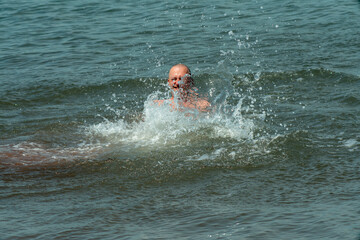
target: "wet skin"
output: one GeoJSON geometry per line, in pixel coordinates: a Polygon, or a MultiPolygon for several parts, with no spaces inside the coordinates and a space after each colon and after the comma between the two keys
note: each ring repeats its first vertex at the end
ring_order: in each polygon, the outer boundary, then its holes
{"type": "MultiPolygon", "coordinates": [[[[204,112],[208,112],[211,105],[208,101],[204,99],[198,98],[197,93],[192,89],[194,82],[191,77],[191,73],[189,68],[185,65],[181,64],[177,64],[171,68],[169,72],[168,83],[172,93],[172,98],[168,100],[170,100],[170,106],[175,109],[179,109],[179,107],[190,108],[194,108],[200,111],[204,112]]],[[[159,105],[163,104],[165,100],[155,100],[159,105]]]]}

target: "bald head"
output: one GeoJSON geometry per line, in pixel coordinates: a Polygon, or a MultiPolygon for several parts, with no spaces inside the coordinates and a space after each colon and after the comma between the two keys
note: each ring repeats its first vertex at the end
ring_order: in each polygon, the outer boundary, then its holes
{"type": "Polygon", "coordinates": [[[193,80],[191,77],[191,72],[189,68],[186,65],[182,64],[176,64],[170,69],[169,74],[168,81],[169,85],[172,90],[177,91],[180,87],[184,90],[188,89],[192,86],[193,82],[193,80]]]}
{"type": "Polygon", "coordinates": [[[175,65],[170,69],[169,74],[169,79],[175,75],[179,74],[183,76],[186,74],[187,74],[191,75],[191,71],[190,70],[186,65],[182,64],[177,64],[175,65]]]}

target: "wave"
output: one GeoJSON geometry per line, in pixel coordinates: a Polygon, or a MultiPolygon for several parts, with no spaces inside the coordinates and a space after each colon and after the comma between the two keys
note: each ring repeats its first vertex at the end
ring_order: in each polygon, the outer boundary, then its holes
{"type": "MultiPolygon", "coordinates": [[[[319,124],[318,120],[324,118],[329,129],[337,130],[340,125],[334,126],[332,119],[337,119],[333,111],[323,112],[324,106],[331,107],[339,111],[339,106],[353,107],[358,105],[358,99],[354,92],[354,88],[360,81],[359,77],[322,69],[315,69],[291,72],[247,73],[234,75],[218,73],[214,74],[200,74],[195,77],[200,94],[208,99],[214,105],[210,113],[201,113],[191,110],[175,111],[167,105],[158,106],[153,100],[170,98],[165,79],[156,78],[139,78],[85,86],[56,85],[52,90],[49,86],[35,86],[21,89],[28,93],[35,93],[27,99],[11,99],[11,95],[0,102],[6,109],[17,108],[22,104],[30,106],[46,105],[52,102],[63,105],[65,101],[84,109],[96,102],[96,106],[84,121],[74,123],[74,119],[84,117],[65,104],[64,111],[72,111],[68,117],[68,123],[59,117],[59,112],[54,112],[54,118],[38,123],[39,119],[27,119],[27,129],[18,134],[30,136],[25,140],[0,146],[0,157],[6,160],[1,163],[4,168],[19,166],[48,166],[53,163],[84,162],[92,166],[93,162],[103,162],[108,160],[117,166],[133,169],[135,175],[144,171],[142,164],[156,172],[156,168],[177,169],[181,172],[186,168],[211,167],[233,167],[256,166],[268,163],[285,156],[296,157],[291,146],[294,141],[299,143],[295,150],[306,151],[312,140],[303,132],[310,126],[319,124]],[[39,130],[34,129],[40,124],[46,124],[39,130]],[[54,124],[60,120],[62,124],[54,124]],[[337,91],[341,86],[341,93],[337,91]],[[33,128],[33,133],[28,131],[33,128]]],[[[13,134],[12,128],[5,128],[5,136],[13,134]]]]}
{"type": "MultiPolygon", "coordinates": [[[[135,93],[148,95],[156,90],[167,91],[166,84],[166,79],[156,78],[134,78],[97,84],[81,85],[58,83],[40,82],[27,87],[26,85],[14,86],[8,89],[3,89],[3,93],[0,99],[0,103],[5,106],[20,105],[28,105],[47,102],[65,101],[69,98],[79,98],[89,96],[95,96],[99,95],[104,96],[115,91],[120,93],[125,92],[130,94],[135,93]]],[[[198,85],[205,88],[211,87],[215,82],[220,91],[222,84],[232,84],[234,88],[265,86],[268,84],[287,84],[299,82],[309,82],[313,84],[335,84],[358,83],[360,80],[359,76],[351,75],[345,73],[337,72],[325,69],[309,69],[307,70],[276,72],[261,72],[238,74],[232,74],[219,72],[212,74],[200,74],[195,77],[198,85]],[[223,81],[225,76],[226,80],[223,81]]]]}

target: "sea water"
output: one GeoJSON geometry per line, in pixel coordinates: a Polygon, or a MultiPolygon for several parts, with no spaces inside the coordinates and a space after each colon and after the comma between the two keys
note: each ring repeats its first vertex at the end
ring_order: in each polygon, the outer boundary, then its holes
{"type": "Polygon", "coordinates": [[[360,86],[359,1],[236,1],[220,3],[216,1],[146,2],[140,3],[128,1],[86,2],[78,0],[66,3],[54,1],[20,1],[0,3],[0,194],[1,208],[0,239],[308,239],[358,239],[360,232],[360,173],[359,92],[360,86]],[[182,62],[191,68],[198,96],[208,100],[212,105],[207,113],[192,109],[174,110],[168,103],[171,93],[167,83],[167,74],[172,65],[182,62]],[[154,100],[166,100],[160,107],[154,100]]]}

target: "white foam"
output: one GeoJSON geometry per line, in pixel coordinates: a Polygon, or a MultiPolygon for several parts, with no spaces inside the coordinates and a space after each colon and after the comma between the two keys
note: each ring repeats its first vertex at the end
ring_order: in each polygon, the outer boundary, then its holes
{"type": "Polygon", "coordinates": [[[219,99],[211,111],[206,113],[200,112],[194,109],[187,109],[175,110],[170,106],[170,102],[165,100],[161,106],[153,100],[165,98],[158,93],[150,95],[144,103],[144,107],[141,113],[141,119],[125,120],[126,111],[113,111],[118,119],[113,121],[103,118],[103,121],[80,129],[85,135],[83,141],[71,147],[49,147],[40,143],[25,142],[15,145],[0,146],[0,158],[7,159],[5,164],[12,165],[32,166],[39,164],[55,164],[61,162],[76,161],[77,159],[86,160],[96,159],[103,154],[110,154],[121,155],[129,153],[140,156],[147,156],[157,151],[168,154],[183,154],[184,159],[191,161],[213,160],[221,157],[235,159],[242,155],[242,147],[235,142],[249,141],[255,143],[254,134],[256,127],[256,119],[262,119],[260,115],[256,117],[244,115],[243,101],[240,97],[236,104],[229,105],[226,101],[226,96],[212,98],[219,99]],[[237,147],[232,147],[233,141],[237,147]]]}
{"type": "Polygon", "coordinates": [[[350,150],[354,150],[355,147],[359,145],[359,142],[355,139],[349,139],[343,142],[344,146],[350,149],[350,150]]]}
{"type": "Polygon", "coordinates": [[[180,139],[185,140],[192,136],[203,136],[207,138],[230,138],[235,140],[252,139],[255,126],[253,119],[245,118],[241,113],[242,102],[240,99],[236,106],[225,110],[224,106],[219,105],[214,107],[212,111],[208,113],[201,113],[193,109],[182,109],[182,111],[177,111],[172,108],[166,100],[160,107],[154,100],[158,98],[158,94],[151,94],[144,104],[144,109],[142,113],[143,120],[138,122],[128,122],[122,119],[115,121],[106,121],[87,127],[87,135],[94,140],[116,144],[134,146],[165,145],[170,142],[178,141],[180,139]]]}

